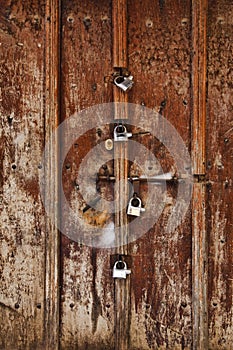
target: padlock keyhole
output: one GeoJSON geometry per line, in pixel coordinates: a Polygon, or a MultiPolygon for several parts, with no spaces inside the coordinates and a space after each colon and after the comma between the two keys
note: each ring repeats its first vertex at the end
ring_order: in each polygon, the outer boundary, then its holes
{"type": "Polygon", "coordinates": [[[118,269],[122,269],[120,270],[124,269],[125,265],[123,261],[118,261],[116,265],[117,270],[118,269]]]}
{"type": "Polygon", "coordinates": [[[139,199],[137,198],[133,198],[131,202],[132,206],[137,207],[139,207],[140,203],[139,199]]]}

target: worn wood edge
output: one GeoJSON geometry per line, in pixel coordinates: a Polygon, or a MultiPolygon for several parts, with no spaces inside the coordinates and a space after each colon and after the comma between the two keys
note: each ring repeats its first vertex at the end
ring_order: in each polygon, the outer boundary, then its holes
{"type": "MultiPolygon", "coordinates": [[[[116,249],[116,254],[123,254],[127,255],[128,251],[128,247],[126,243],[124,246],[124,238],[128,236],[128,220],[125,205],[125,198],[128,198],[128,163],[127,159],[128,151],[128,147],[127,142],[115,142],[114,151],[114,171],[116,180],[114,192],[115,200],[115,233],[117,246],[116,249]]],[[[126,280],[119,279],[115,279],[114,284],[114,302],[115,306],[114,315],[115,320],[114,324],[115,336],[115,350],[125,350],[129,349],[129,334],[128,329],[130,329],[130,276],[127,276],[126,280]]],[[[127,54],[127,0],[113,0],[112,5],[113,33],[113,64],[114,68],[127,68],[128,55],[127,54]]],[[[122,105],[121,103],[128,103],[128,94],[122,91],[114,85],[113,90],[114,112],[114,119],[127,119],[128,115],[128,110],[127,105],[122,105]]]]}
{"type": "MultiPolygon", "coordinates": [[[[112,5],[113,40],[113,47],[112,51],[113,61],[113,67],[118,70],[118,74],[122,68],[127,70],[128,66],[128,60],[127,37],[127,0],[113,0],[112,5]]],[[[114,107],[114,119],[128,119],[127,109],[122,107],[123,105],[118,106],[118,103],[128,103],[128,93],[121,90],[121,89],[114,85],[113,88],[113,100],[115,104],[114,107]]]]}
{"type": "MultiPolygon", "coordinates": [[[[45,177],[51,180],[47,181],[53,185],[47,189],[46,194],[49,198],[50,204],[54,213],[53,223],[47,216],[46,221],[46,249],[45,264],[46,268],[45,275],[45,302],[46,300],[44,329],[45,335],[45,349],[49,350],[53,349],[55,350],[59,348],[59,265],[60,237],[56,224],[58,216],[58,204],[59,200],[58,195],[58,160],[59,152],[57,139],[54,145],[50,140],[49,149],[50,156],[48,172],[45,177]]],[[[60,18],[61,0],[46,0],[46,26],[45,24],[46,36],[45,63],[45,90],[45,134],[46,142],[48,142],[50,136],[59,123],[59,77],[60,73],[59,69],[60,61],[60,18]]]]}
{"type": "MultiPolygon", "coordinates": [[[[124,240],[125,236],[127,242],[128,232],[128,220],[125,205],[125,198],[128,198],[128,163],[127,159],[128,149],[127,141],[123,142],[115,142],[114,151],[114,171],[116,180],[114,192],[115,198],[115,233],[117,246],[116,249],[116,254],[128,255],[128,247],[124,240]]],[[[114,288],[115,316],[115,350],[125,350],[129,349],[129,334],[128,329],[130,329],[130,276],[129,274],[125,280],[119,279],[115,279],[114,288]]]]}
{"type": "MultiPolygon", "coordinates": [[[[193,0],[192,5],[192,41],[193,45],[192,68],[192,126],[191,130],[192,136],[192,156],[193,174],[197,176],[206,174],[206,96],[207,90],[206,86],[207,80],[207,16],[208,0],[193,0]]],[[[208,267],[206,221],[205,205],[206,195],[206,185],[204,180],[198,183],[194,183],[193,189],[192,212],[192,296],[193,342],[192,346],[193,350],[201,350],[208,349],[208,305],[207,301],[208,293],[207,289],[208,283],[208,267]]]]}
{"type": "Polygon", "coordinates": [[[193,50],[192,61],[192,97],[193,95],[192,104],[192,154],[193,174],[205,174],[206,164],[206,98],[207,86],[206,88],[207,80],[207,18],[208,0],[193,0],[192,5],[192,41],[193,45],[192,50],[193,50]]]}
{"type": "Polygon", "coordinates": [[[207,245],[206,222],[205,201],[206,183],[195,183],[193,187],[192,217],[192,266],[193,264],[192,273],[192,308],[193,330],[193,350],[204,350],[208,349],[208,303],[207,299],[208,293],[207,289],[208,283],[208,266],[207,245]]]}

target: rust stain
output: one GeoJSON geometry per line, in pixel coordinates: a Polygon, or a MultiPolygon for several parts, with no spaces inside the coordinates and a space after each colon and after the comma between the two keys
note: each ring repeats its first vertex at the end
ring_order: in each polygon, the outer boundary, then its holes
{"type": "Polygon", "coordinates": [[[233,286],[231,277],[233,273],[232,222],[232,153],[231,149],[233,135],[232,130],[232,94],[231,90],[232,80],[231,62],[230,53],[233,50],[231,37],[232,35],[232,17],[233,11],[232,4],[228,1],[209,1],[208,32],[208,88],[207,141],[208,177],[210,180],[208,188],[208,217],[207,225],[209,240],[209,268],[208,285],[209,303],[208,307],[209,315],[209,336],[211,348],[223,348],[230,349],[232,346],[233,337],[232,328],[232,315],[233,311],[232,304],[233,286]]]}
{"type": "Polygon", "coordinates": [[[1,219],[1,319],[0,348],[18,349],[22,348],[41,349],[44,341],[43,335],[44,323],[44,286],[45,276],[44,272],[45,236],[45,225],[44,212],[40,198],[38,182],[39,178],[38,167],[44,144],[44,128],[43,117],[44,103],[43,99],[44,87],[43,83],[44,75],[44,24],[45,10],[44,3],[26,1],[23,6],[18,1],[13,1],[2,4],[0,18],[1,18],[0,31],[1,55],[0,61],[1,69],[0,79],[1,89],[0,99],[1,129],[1,219]],[[28,329],[34,329],[30,333],[28,329]],[[38,26],[34,25],[36,20],[38,26]]]}
{"type": "MultiPolygon", "coordinates": [[[[1,84],[0,100],[1,128],[0,164],[1,208],[1,293],[0,304],[1,312],[0,347],[4,349],[68,349],[112,349],[122,346],[131,350],[208,348],[230,350],[232,346],[233,245],[232,226],[232,141],[233,137],[232,118],[232,27],[233,9],[231,0],[209,0],[202,2],[130,1],[118,0],[114,3],[118,9],[112,18],[112,2],[108,0],[97,2],[84,1],[78,5],[65,0],[59,8],[60,1],[14,1],[5,1],[0,10],[1,84]],[[58,123],[58,114],[64,120],[75,112],[92,105],[113,101],[127,101],[146,106],[160,113],[173,124],[193,154],[193,168],[199,181],[195,181],[193,202],[185,220],[175,232],[166,234],[165,229],[176,198],[178,187],[169,183],[164,210],[157,222],[144,236],[121,250],[126,253],[132,273],[124,289],[112,280],[112,261],[114,250],[92,249],[62,236],[60,249],[55,227],[47,219],[41,202],[38,185],[39,175],[42,171],[40,160],[46,138],[58,123]],[[112,85],[113,67],[127,67],[134,77],[134,88],[126,95],[112,85]],[[114,327],[118,327],[118,339],[114,338],[114,327]],[[128,24],[127,35],[121,38],[121,32],[125,32],[128,24]],[[59,27],[59,9],[61,10],[61,27],[59,27]],[[58,276],[58,264],[62,267],[58,276]],[[119,334],[127,336],[122,340],[119,334]]],[[[110,126],[94,128],[77,140],[67,154],[62,175],[65,195],[73,210],[79,209],[86,223],[101,227],[110,226],[114,236],[114,218],[108,214],[91,208],[85,211],[86,203],[79,189],[78,178],[81,161],[95,145],[112,137],[114,123],[110,126]]],[[[134,138],[151,150],[159,161],[164,172],[177,170],[169,151],[149,134],[139,134],[134,138]]],[[[108,201],[113,199],[114,185],[102,180],[97,183],[97,193],[108,201]]],[[[141,171],[137,166],[123,161],[123,166],[132,175],[141,171]]],[[[144,204],[148,195],[148,185],[140,184],[139,190],[144,204]]],[[[52,170],[56,174],[56,149],[50,151],[54,159],[52,170]]],[[[114,163],[107,164],[110,175],[115,175],[114,163]]],[[[55,181],[52,197],[57,202],[55,181]]],[[[148,155],[147,165],[155,172],[148,155]]],[[[137,127],[129,126],[133,133],[138,132],[137,127]]],[[[152,209],[156,210],[157,203],[151,203],[152,209]]],[[[67,129],[64,139],[70,135],[67,129]]]]}

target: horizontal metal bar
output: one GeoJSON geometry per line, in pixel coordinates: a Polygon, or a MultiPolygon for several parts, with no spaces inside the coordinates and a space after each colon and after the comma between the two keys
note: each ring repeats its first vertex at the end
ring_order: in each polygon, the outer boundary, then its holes
{"type": "MultiPolygon", "coordinates": [[[[136,181],[145,182],[143,181],[149,182],[160,183],[166,181],[178,181],[187,179],[190,176],[187,174],[182,174],[177,177],[173,175],[170,173],[164,173],[166,174],[161,174],[153,176],[148,176],[144,175],[140,176],[136,176],[128,177],[128,180],[132,182],[136,181]]],[[[104,180],[111,181],[115,181],[115,177],[113,176],[101,175],[97,175],[97,180],[104,180]]]]}

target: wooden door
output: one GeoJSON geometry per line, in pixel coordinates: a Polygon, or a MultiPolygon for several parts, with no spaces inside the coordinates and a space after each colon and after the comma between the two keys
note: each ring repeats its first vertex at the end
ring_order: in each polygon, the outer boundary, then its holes
{"type": "Polygon", "coordinates": [[[232,0],[206,1],[149,1],[113,0],[89,1],[49,0],[43,1],[0,1],[1,37],[1,174],[1,252],[0,349],[116,349],[140,350],[159,349],[231,349],[233,341],[232,326],[232,70],[232,0]],[[127,204],[135,191],[146,210],[137,218],[127,214],[127,204]],[[123,260],[131,272],[126,279],[113,278],[113,266],[119,260],[123,260]],[[118,75],[127,77],[132,74],[134,85],[125,93],[113,83],[118,75]],[[123,124],[131,135],[127,141],[114,141],[114,130],[123,124]],[[161,180],[161,174],[167,174],[168,181],[161,180]]]}
{"type": "MultiPolygon", "coordinates": [[[[163,214],[147,233],[125,246],[117,246],[113,249],[86,247],[78,238],[76,243],[63,236],[61,255],[62,260],[61,341],[61,348],[119,349],[182,348],[191,347],[192,337],[191,307],[192,302],[191,269],[191,221],[190,210],[182,224],[175,231],[167,232],[165,228],[173,206],[177,192],[177,184],[171,182],[168,186],[169,194],[166,199],[163,214]],[[118,254],[122,254],[132,272],[126,281],[112,279],[113,264],[118,258],[118,254]]],[[[127,101],[161,114],[171,122],[182,136],[186,146],[190,146],[191,88],[191,41],[190,4],[166,4],[146,2],[116,2],[114,8],[108,0],[97,4],[89,1],[75,5],[69,1],[63,2],[62,15],[61,73],[61,91],[63,118],[67,118],[76,112],[96,104],[119,101],[127,101]],[[122,93],[113,83],[113,79],[120,69],[125,69],[134,76],[135,83],[130,92],[122,93]]],[[[100,169],[99,173],[109,172],[109,176],[136,176],[145,171],[142,166],[151,168],[150,174],[158,174],[158,164],[154,163],[153,154],[161,165],[161,171],[165,173],[170,171],[175,174],[176,166],[169,152],[153,134],[149,133],[151,121],[145,109],[144,130],[137,125],[137,117],[124,115],[125,111],[118,111],[112,114],[103,106],[102,113],[109,113],[106,123],[106,116],[99,117],[90,112],[93,128],[75,142],[65,159],[63,170],[63,186],[71,207],[84,212],[83,219],[90,220],[93,225],[103,225],[102,233],[112,219],[95,209],[90,208],[86,212],[86,202],[78,204],[85,189],[80,187],[79,165],[88,152],[99,143],[107,139],[113,139],[113,129],[119,120],[130,119],[126,127],[133,133],[132,140],[139,145],[144,145],[144,161],[134,154],[130,142],[114,143],[112,158],[128,156],[132,161],[129,165],[124,161],[119,165],[116,158],[114,164],[108,163],[108,169],[100,169]],[[105,128],[100,127],[101,122],[107,124],[105,128]]],[[[122,198],[128,198],[125,184],[121,185],[106,181],[98,182],[104,197],[117,185],[119,208],[122,204],[122,198]]],[[[143,231],[139,219],[136,226],[131,223],[131,228],[126,227],[120,231],[115,227],[117,234],[130,238],[133,230],[143,231]]],[[[137,190],[142,202],[146,204],[148,193],[146,184],[140,183],[137,190]]],[[[114,224],[123,225],[131,220],[124,212],[120,218],[116,210],[114,224]]],[[[86,169],[86,176],[96,179],[95,164],[89,163],[90,170],[86,169]]],[[[88,112],[86,116],[78,115],[80,125],[89,117],[88,112]]],[[[63,137],[67,138],[72,126],[68,125],[63,137]]],[[[152,202],[148,205],[153,207],[155,215],[157,205],[162,204],[152,202]]],[[[127,114],[136,113],[133,107],[127,114]]],[[[154,188],[154,201],[158,200],[154,188]]],[[[142,214],[142,225],[146,225],[142,214]]]]}

